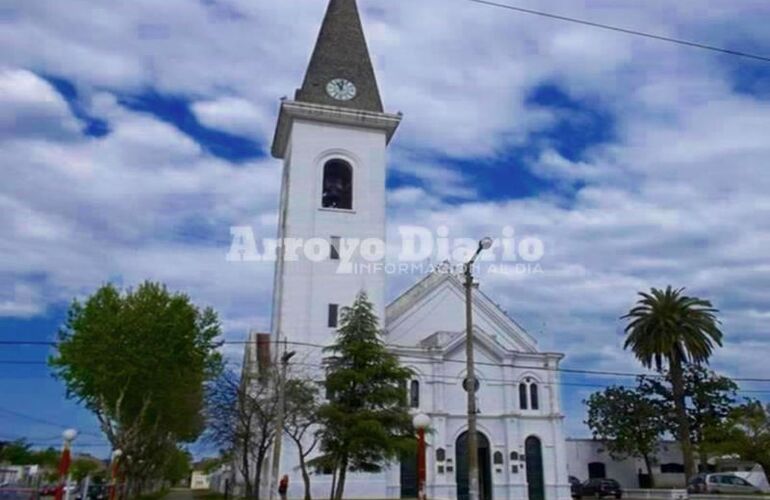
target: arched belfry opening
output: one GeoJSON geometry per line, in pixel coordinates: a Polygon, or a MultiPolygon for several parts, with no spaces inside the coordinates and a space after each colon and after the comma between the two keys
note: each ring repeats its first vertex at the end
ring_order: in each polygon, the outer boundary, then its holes
{"type": "Polygon", "coordinates": [[[344,209],[351,210],[353,199],[353,170],[351,165],[346,161],[339,159],[334,159],[325,163],[323,170],[322,199],[322,207],[327,208],[344,209]]]}

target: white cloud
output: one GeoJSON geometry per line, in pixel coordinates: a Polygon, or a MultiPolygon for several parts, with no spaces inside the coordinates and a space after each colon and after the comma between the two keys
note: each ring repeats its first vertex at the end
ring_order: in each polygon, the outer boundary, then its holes
{"type": "Polygon", "coordinates": [[[53,139],[73,138],[79,131],[78,122],[70,114],[67,104],[51,86],[32,72],[20,69],[4,68],[0,67],[0,106],[3,110],[0,116],[0,139],[11,136],[28,136],[47,137],[53,139]]]}
{"type": "Polygon", "coordinates": [[[193,104],[192,109],[198,119],[202,124],[212,128],[218,129],[238,135],[263,139],[271,134],[273,126],[272,112],[269,113],[265,110],[259,108],[247,100],[241,98],[225,97],[220,99],[208,101],[200,101],[193,104]]]}
{"type": "MultiPolygon", "coordinates": [[[[768,101],[735,92],[731,65],[744,62],[692,49],[461,2],[372,0],[361,2],[386,108],[404,112],[404,121],[391,147],[391,169],[410,182],[391,191],[389,232],[399,224],[448,225],[457,236],[499,234],[501,225],[515,225],[518,235],[535,234],[545,241],[544,274],[525,276],[484,275],[481,286],[540,338],[542,348],[567,352],[567,361],[587,367],[630,370],[638,365],[622,349],[622,314],[633,303],[636,290],[671,284],[712,299],[722,311],[727,344],[715,357],[715,365],[731,374],[763,375],[762,354],[770,350],[765,323],[770,310],[770,271],[766,251],[770,238],[768,101]],[[573,161],[559,150],[558,140],[535,144],[531,136],[568,117],[566,111],[534,105],[526,99],[538,84],[556,84],[577,102],[600,108],[612,120],[613,138],[573,161]],[[515,157],[515,167],[550,181],[558,189],[527,198],[510,197],[521,177],[491,166],[517,145],[536,149],[532,163],[515,157]],[[495,201],[479,199],[483,190],[476,178],[495,188],[495,201]]],[[[161,279],[220,309],[231,336],[242,336],[248,328],[267,329],[272,266],[225,263],[230,225],[253,224],[262,235],[274,237],[280,165],[275,160],[259,160],[236,166],[206,154],[199,145],[170,125],[119,106],[114,95],[150,89],[190,98],[196,118],[205,125],[269,144],[280,96],[291,96],[301,80],[326,2],[305,0],[188,2],[146,0],[101,6],[85,0],[29,2],[18,0],[5,8],[16,16],[0,33],[4,49],[0,79],[2,178],[0,185],[0,274],[3,282],[38,290],[29,276],[46,276],[38,294],[19,301],[7,288],[0,293],[4,314],[34,314],[53,301],[66,300],[116,276],[129,285],[145,278],[161,279]],[[98,140],[77,135],[82,126],[52,87],[35,73],[57,75],[73,81],[90,113],[109,122],[112,133],[98,140]]],[[[727,44],[732,32],[769,44],[759,2],[709,1],[709,16],[692,16],[694,2],[604,0],[583,4],[532,0],[520,5],[653,32],[727,44]]],[[[390,282],[391,296],[418,278],[401,276],[390,282]]]]}

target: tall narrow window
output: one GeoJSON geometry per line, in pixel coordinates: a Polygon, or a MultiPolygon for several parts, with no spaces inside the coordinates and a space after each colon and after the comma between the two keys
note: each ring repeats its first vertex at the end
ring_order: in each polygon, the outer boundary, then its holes
{"type": "Polygon", "coordinates": [[[524,410],[528,409],[527,387],[525,383],[521,383],[519,386],[519,397],[520,409],[524,410]]]}
{"type": "Polygon", "coordinates": [[[328,304],[328,327],[336,328],[338,325],[338,310],[339,308],[337,304],[328,304]]]}
{"type": "Polygon", "coordinates": [[[537,384],[533,383],[530,386],[531,409],[535,410],[539,410],[539,399],[538,388],[537,384]]]}
{"type": "Polygon", "coordinates": [[[338,236],[330,236],[330,260],[340,260],[340,248],[341,238],[338,236]]]}
{"type": "Polygon", "coordinates": [[[327,162],[324,166],[323,174],[322,197],[322,206],[325,208],[352,209],[353,172],[349,163],[339,159],[335,159],[327,162]]]}
{"type": "Polygon", "coordinates": [[[412,380],[410,387],[410,408],[419,408],[420,404],[420,383],[416,380],[412,380]]]}

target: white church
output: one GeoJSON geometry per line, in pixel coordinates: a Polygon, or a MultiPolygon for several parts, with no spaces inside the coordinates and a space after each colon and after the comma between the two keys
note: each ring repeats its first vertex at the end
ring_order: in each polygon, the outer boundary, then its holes
{"type": "MultiPolygon", "coordinates": [[[[427,496],[432,499],[468,498],[466,439],[467,435],[464,289],[461,280],[450,272],[432,272],[389,304],[385,304],[386,274],[383,268],[370,272],[339,272],[339,241],[370,238],[386,240],[386,151],[403,116],[384,111],[355,0],[331,0],[303,83],[293,100],[282,100],[271,154],[284,161],[279,216],[279,240],[317,238],[331,243],[328,259],[291,259],[280,251],[275,272],[272,325],[273,339],[328,346],[334,339],[339,309],[352,303],[359,290],[365,290],[383,324],[385,342],[416,375],[410,386],[410,406],[430,417],[432,431],[427,438],[427,496]]],[[[478,407],[479,479],[482,500],[567,500],[570,496],[557,370],[562,354],[538,352],[536,340],[480,290],[474,290],[473,303],[478,407]]],[[[404,460],[377,474],[348,474],[345,492],[348,498],[416,498],[416,461],[404,460]]],[[[280,472],[290,476],[289,498],[303,498],[303,487],[295,445],[288,439],[283,441],[280,472]]],[[[312,477],[314,498],[327,498],[332,476],[315,473],[312,477]]],[[[256,360],[256,340],[247,347],[246,360],[256,360]]],[[[316,362],[322,355],[315,350],[316,362]]]]}

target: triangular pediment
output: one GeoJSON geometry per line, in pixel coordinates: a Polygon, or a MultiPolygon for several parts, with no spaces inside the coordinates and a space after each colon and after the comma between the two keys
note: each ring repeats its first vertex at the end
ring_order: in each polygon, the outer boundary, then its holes
{"type": "MultiPolygon", "coordinates": [[[[386,309],[386,320],[387,342],[393,345],[437,348],[450,350],[464,343],[465,319],[465,289],[459,278],[452,273],[438,271],[428,275],[392,302],[386,309]]],[[[536,341],[485,294],[476,288],[473,294],[473,307],[474,331],[479,333],[478,341],[493,354],[498,350],[501,357],[506,352],[537,352],[536,341]]]]}

